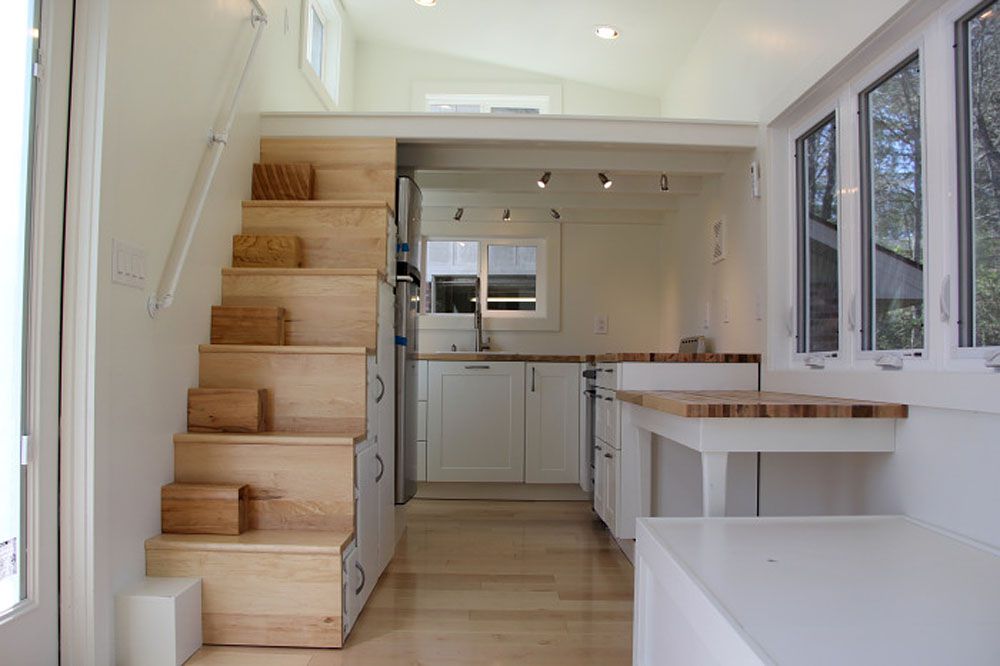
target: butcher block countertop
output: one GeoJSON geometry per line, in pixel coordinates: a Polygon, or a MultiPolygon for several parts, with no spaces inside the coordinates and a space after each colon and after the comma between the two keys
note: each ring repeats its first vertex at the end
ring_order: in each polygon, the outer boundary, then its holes
{"type": "Polygon", "coordinates": [[[579,363],[588,361],[588,355],[530,354],[526,353],[504,352],[473,352],[419,352],[415,355],[418,360],[474,362],[516,362],[555,363],[579,363]]]}
{"type": "Polygon", "coordinates": [[[629,352],[627,353],[604,353],[596,356],[596,362],[613,363],[621,362],[638,363],[759,363],[761,359],[760,354],[752,353],[683,353],[661,352],[629,352]]]}
{"type": "Polygon", "coordinates": [[[703,418],[906,418],[908,414],[908,405],[829,397],[772,392],[707,390],[699,391],[636,391],[620,390],[616,392],[618,400],[681,417],[703,418]]]}

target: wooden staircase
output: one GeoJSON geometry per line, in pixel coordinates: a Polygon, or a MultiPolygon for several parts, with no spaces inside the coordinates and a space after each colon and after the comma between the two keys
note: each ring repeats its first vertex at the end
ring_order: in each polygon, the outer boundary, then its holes
{"type": "Polygon", "coordinates": [[[222,304],[213,308],[210,343],[199,347],[199,386],[189,393],[189,431],[174,436],[175,482],[162,490],[163,533],[146,542],[146,575],[202,578],[204,642],[212,644],[338,648],[391,554],[392,490],[381,484],[392,484],[392,396],[386,381],[393,373],[392,289],[385,280],[395,272],[395,228],[392,211],[395,192],[395,141],[382,139],[264,139],[261,143],[261,164],[254,167],[253,195],[283,198],[243,202],[243,233],[233,238],[233,267],[222,270],[222,304]]]}

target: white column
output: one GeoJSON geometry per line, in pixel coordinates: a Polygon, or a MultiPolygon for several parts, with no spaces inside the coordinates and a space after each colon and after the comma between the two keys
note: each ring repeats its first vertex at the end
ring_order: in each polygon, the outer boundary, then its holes
{"type": "Polygon", "coordinates": [[[726,484],[727,478],[728,452],[702,452],[703,499],[703,517],[725,517],[726,501],[726,484]]]}

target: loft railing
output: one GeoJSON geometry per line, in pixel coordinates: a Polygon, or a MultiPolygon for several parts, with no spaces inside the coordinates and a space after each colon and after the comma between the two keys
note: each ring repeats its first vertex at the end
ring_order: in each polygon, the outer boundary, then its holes
{"type": "Polygon", "coordinates": [[[268,22],[268,15],[258,0],[248,0],[252,6],[250,24],[255,33],[247,58],[236,85],[220,118],[223,123],[212,128],[205,154],[202,159],[183,211],[157,290],[148,300],[147,308],[150,316],[155,318],[159,312],[169,307],[173,302],[178,284],[211,187],[234,122],[240,98],[265,27],[268,22]]]}

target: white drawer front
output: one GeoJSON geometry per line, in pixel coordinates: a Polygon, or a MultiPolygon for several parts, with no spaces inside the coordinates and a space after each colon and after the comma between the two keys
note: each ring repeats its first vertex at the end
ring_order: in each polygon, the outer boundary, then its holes
{"type": "Polygon", "coordinates": [[[616,389],[620,387],[619,382],[620,368],[619,364],[613,363],[599,363],[597,366],[597,376],[596,381],[598,387],[608,389],[616,389]]]}

